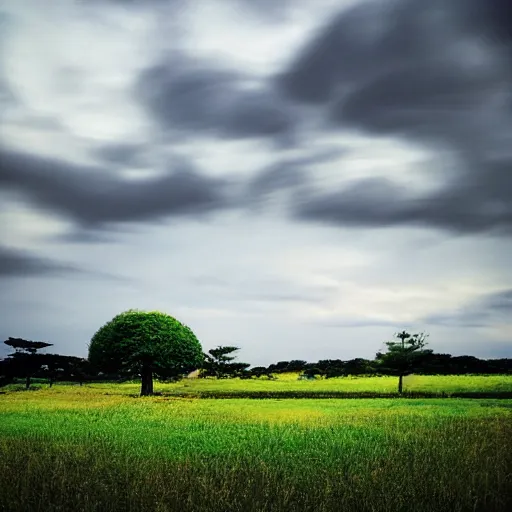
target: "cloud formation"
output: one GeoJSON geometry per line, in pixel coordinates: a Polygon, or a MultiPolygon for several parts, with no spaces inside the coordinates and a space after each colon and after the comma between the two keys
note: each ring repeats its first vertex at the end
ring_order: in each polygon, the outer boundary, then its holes
{"type": "Polygon", "coordinates": [[[462,328],[475,327],[487,327],[502,323],[507,324],[512,316],[512,289],[506,289],[501,291],[488,294],[473,300],[457,310],[428,316],[425,320],[428,324],[462,328]]]}
{"type": "Polygon", "coordinates": [[[137,94],[152,116],[157,119],[163,128],[176,132],[197,132],[222,137],[236,138],[267,137],[284,137],[290,134],[293,127],[292,113],[284,101],[255,77],[219,67],[212,67],[205,63],[183,55],[173,54],[164,61],[145,70],[141,75],[137,84],[137,94]]]}
{"type": "Polygon", "coordinates": [[[228,207],[230,203],[225,192],[226,183],[222,180],[201,175],[184,162],[177,164],[176,169],[156,178],[146,179],[140,181],[123,179],[114,175],[106,169],[96,168],[88,168],[67,162],[12,152],[4,152],[1,157],[0,183],[4,189],[15,191],[24,198],[40,208],[71,219],[84,226],[98,226],[108,223],[136,222],[149,221],[169,216],[199,215],[228,207]]]}
{"type": "Polygon", "coordinates": [[[4,246],[0,246],[0,279],[15,277],[26,277],[55,275],[79,272],[79,269],[71,265],[55,261],[51,259],[37,256],[27,251],[20,250],[4,246]]]}
{"type": "Polygon", "coordinates": [[[423,144],[434,152],[445,153],[449,162],[456,161],[457,165],[447,165],[441,186],[434,191],[419,196],[387,179],[366,179],[326,195],[304,194],[295,207],[296,218],[340,225],[364,226],[423,225],[463,233],[474,233],[487,231],[512,232],[512,105],[512,37],[510,33],[510,9],[506,2],[495,0],[484,4],[475,1],[423,2],[416,0],[400,0],[396,2],[364,2],[341,14],[302,49],[289,69],[278,77],[278,84],[294,101],[321,109],[325,112],[325,121],[328,125],[360,130],[374,136],[393,136],[423,144]]]}

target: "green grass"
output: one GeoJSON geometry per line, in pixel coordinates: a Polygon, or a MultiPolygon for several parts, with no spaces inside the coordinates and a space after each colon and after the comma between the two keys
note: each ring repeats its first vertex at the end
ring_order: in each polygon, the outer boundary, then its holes
{"type": "MultiPolygon", "coordinates": [[[[329,379],[299,380],[297,372],[277,375],[277,380],[259,379],[185,379],[176,383],[155,383],[155,391],[171,396],[212,396],[216,397],[241,395],[239,397],[261,396],[265,397],[282,396],[296,397],[330,394],[334,397],[338,396],[362,394],[372,394],[393,395],[397,393],[397,377],[388,376],[376,377],[342,377],[329,379]]],[[[460,393],[512,393],[512,375],[473,375],[439,376],[410,375],[404,378],[404,392],[415,394],[450,395],[460,393]]],[[[58,382],[54,388],[54,392],[74,393],[103,392],[107,393],[135,395],[140,392],[140,382],[133,382],[114,387],[109,383],[96,383],[86,385],[74,391],[64,388],[58,382]]],[[[8,386],[4,390],[24,389],[22,384],[8,386]]],[[[48,388],[47,384],[39,384],[42,389],[48,388]]]]}
{"type": "MultiPolygon", "coordinates": [[[[325,400],[209,400],[169,397],[133,398],[138,389],[137,384],[96,385],[82,387],[57,385],[51,389],[0,394],[0,510],[11,511],[205,511],[367,511],[507,511],[512,504],[512,400],[415,399],[325,400]]],[[[192,386],[239,386],[247,381],[192,382],[192,386]]],[[[316,385],[316,382],[296,382],[292,385],[316,385]]]]}

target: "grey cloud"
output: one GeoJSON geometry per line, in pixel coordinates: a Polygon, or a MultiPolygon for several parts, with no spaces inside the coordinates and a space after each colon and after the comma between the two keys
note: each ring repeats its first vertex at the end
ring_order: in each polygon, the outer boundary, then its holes
{"type": "Polygon", "coordinates": [[[493,294],[487,297],[484,302],[491,311],[499,312],[503,312],[505,314],[512,314],[512,289],[511,289],[493,294]]]}
{"type": "Polygon", "coordinates": [[[16,249],[10,247],[0,246],[0,279],[14,277],[29,277],[37,275],[51,275],[81,272],[74,266],[68,264],[37,256],[29,252],[16,249]]]}
{"type": "MultiPolygon", "coordinates": [[[[256,16],[266,21],[273,22],[283,21],[287,17],[291,3],[289,0],[282,0],[278,2],[274,0],[225,0],[225,4],[233,10],[241,11],[246,16],[256,16]]],[[[135,6],[170,7],[177,10],[183,10],[187,8],[187,4],[186,0],[93,0],[97,3],[110,3],[110,4],[124,7],[135,6]]]]}
{"type": "Polygon", "coordinates": [[[372,225],[379,222],[383,225],[403,222],[407,215],[407,211],[411,208],[404,196],[404,190],[386,178],[369,178],[363,180],[359,180],[341,191],[327,194],[319,194],[315,195],[310,192],[302,194],[296,198],[295,214],[297,218],[305,220],[318,220],[328,223],[342,223],[360,225],[372,225]]]}
{"type": "Polygon", "coordinates": [[[64,277],[68,278],[71,276],[76,279],[88,279],[95,278],[123,283],[127,283],[131,282],[129,279],[115,274],[98,270],[94,270],[68,263],[59,259],[44,257],[30,251],[0,245],[0,279],[18,278],[31,277],[64,277]]]}
{"type": "Polygon", "coordinates": [[[145,164],[144,153],[145,148],[143,144],[129,143],[118,143],[116,144],[105,144],[93,149],[92,154],[105,162],[122,165],[128,164],[137,166],[145,164]]]}
{"type": "Polygon", "coordinates": [[[332,193],[318,194],[307,192],[295,196],[292,214],[296,219],[332,224],[374,227],[387,227],[403,225],[428,226],[455,233],[468,234],[473,233],[512,234],[512,204],[509,199],[512,194],[512,177],[503,170],[498,169],[494,172],[476,176],[470,181],[450,184],[433,193],[420,195],[385,178],[371,178],[360,180],[341,190],[332,193]]]}
{"type": "Polygon", "coordinates": [[[151,114],[165,129],[178,131],[195,132],[223,137],[240,138],[263,137],[281,137],[285,139],[291,136],[294,120],[290,109],[284,100],[273,91],[261,85],[254,84],[254,78],[223,69],[218,69],[182,56],[172,56],[164,63],[146,70],[141,75],[136,87],[136,94],[151,114]]]}
{"type": "Polygon", "coordinates": [[[512,289],[506,289],[502,291],[485,295],[468,303],[455,311],[444,312],[429,316],[424,319],[425,323],[450,327],[483,327],[492,326],[501,323],[510,323],[512,316],[512,289]]]}
{"type": "Polygon", "coordinates": [[[307,175],[305,171],[298,166],[285,162],[285,163],[274,164],[260,172],[249,181],[248,187],[248,191],[251,196],[258,198],[272,192],[283,189],[286,190],[295,188],[303,184],[307,179],[307,175]]]}
{"type": "MultiPolygon", "coordinates": [[[[496,117],[496,129],[500,122],[502,103],[510,102],[512,86],[512,40],[504,20],[510,19],[510,8],[501,0],[492,0],[484,3],[473,0],[463,0],[423,2],[419,0],[400,0],[396,2],[366,2],[342,13],[308,45],[301,52],[293,65],[277,79],[281,87],[296,101],[326,106],[330,122],[381,134],[395,134],[425,142],[448,143],[458,150],[474,149],[473,144],[486,144],[492,136],[481,115],[482,110],[496,117]]],[[[511,116],[507,118],[508,143],[512,138],[511,116]]]]}
{"type": "Polygon", "coordinates": [[[249,13],[251,12],[259,15],[270,21],[281,21],[288,15],[291,4],[290,0],[281,0],[279,3],[274,0],[231,0],[233,7],[243,10],[244,13],[249,13]]]}
{"type": "Polygon", "coordinates": [[[488,0],[484,2],[479,2],[475,0],[469,3],[469,12],[473,17],[469,18],[475,21],[480,33],[483,38],[501,46],[505,46],[512,51],[512,11],[509,0],[488,0]]]}
{"type": "Polygon", "coordinates": [[[418,195],[387,180],[364,180],[341,190],[322,195],[312,192],[298,195],[293,210],[296,218],[334,224],[378,227],[408,224],[436,227],[458,233],[495,232],[512,234],[512,176],[509,170],[512,165],[512,39],[510,33],[510,8],[501,0],[494,0],[484,3],[468,0],[422,2],[418,0],[400,0],[396,2],[367,2],[344,12],[303,49],[293,66],[276,79],[280,86],[295,101],[325,108],[328,123],[386,136],[394,135],[425,144],[432,150],[448,151],[461,165],[446,168],[445,183],[433,193],[418,195]]]}
{"type": "Polygon", "coordinates": [[[136,222],[161,219],[168,216],[199,215],[232,206],[226,195],[227,181],[205,177],[183,162],[177,164],[177,169],[160,177],[136,181],[122,179],[102,168],[92,168],[82,167],[62,161],[5,151],[1,157],[0,183],[5,190],[21,194],[23,198],[33,205],[71,219],[84,226],[93,226],[100,227],[109,223],[136,222]]]}
{"type": "MultiPolygon", "coordinates": [[[[324,103],[341,95],[350,98],[351,92],[357,92],[362,85],[371,83],[383,76],[396,77],[392,86],[400,85],[401,74],[409,69],[418,73],[417,79],[427,79],[430,85],[442,87],[443,83],[436,84],[435,79],[440,70],[440,79],[457,80],[467,80],[469,85],[483,70],[464,67],[463,57],[470,57],[465,52],[471,50],[466,45],[472,39],[494,42],[499,46],[511,44],[512,38],[510,31],[510,9],[507,0],[491,0],[484,3],[477,0],[454,0],[448,3],[441,0],[434,0],[427,3],[420,0],[399,0],[395,2],[365,1],[342,13],[317,34],[315,38],[302,49],[292,66],[278,78],[280,85],[296,100],[312,103],[324,103]]],[[[402,89],[395,94],[400,97],[402,89]]]]}
{"type": "Polygon", "coordinates": [[[425,323],[432,325],[446,327],[458,328],[462,327],[467,328],[480,328],[488,326],[490,324],[489,319],[489,315],[485,313],[474,313],[455,312],[453,313],[441,313],[430,315],[424,319],[425,323]]]}
{"type": "Polygon", "coordinates": [[[246,184],[247,202],[260,204],[268,195],[277,191],[285,191],[295,193],[312,185],[312,177],[309,169],[314,165],[331,161],[339,158],[345,153],[345,149],[339,148],[329,148],[315,152],[313,151],[304,156],[292,158],[284,158],[277,162],[266,167],[254,175],[246,184]]]}
{"type": "MultiPolygon", "coordinates": [[[[50,240],[57,242],[62,242],[70,244],[92,244],[111,243],[115,242],[116,238],[114,234],[102,231],[100,232],[78,226],[74,226],[71,230],[64,233],[49,237],[50,240]]],[[[117,228],[116,233],[117,235],[117,228]]]]}

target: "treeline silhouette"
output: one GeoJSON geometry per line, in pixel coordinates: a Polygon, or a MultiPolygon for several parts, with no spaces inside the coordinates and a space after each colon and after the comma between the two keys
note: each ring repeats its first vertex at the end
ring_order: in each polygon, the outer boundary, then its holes
{"type": "MultiPolygon", "coordinates": [[[[269,376],[275,374],[291,372],[300,372],[306,377],[321,376],[328,378],[353,375],[358,376],[371,376],[379,373],[379,368],[376,361],[362,358],[356,358],[351,360],[331,359],[324,359],[312,364],[302,360],[281,361],[266,367],[254,367],[247,371],[248,376],[260,377],[264,375],[269,376]]],[[[512,374],[512,359],[508,358],[494,359],[480,359],[476,357],[467,355],[459,356],[453,356],[449,354],[437,354],[433,353],[425,356],[419,364],[414,373],[426,375],[434,375],[497,374],[512,374]]]]}
{"type": "MultiPolygon", "coordinates": [[[[52,345],[42,342],[32,342],[18,338],[10,338],[3,343],[15,348],[15,352],[0,361],[0,387],[20,378],[24,379],[26,388],[30,387],[31,379],[45,379],[51,384],[60,381],[78,382],[81,386],[84,382],[99,381],[125,381],[131,376],[120,373],[108,374],[99,372],[93,368],[85,358],[48,353],[38,353],[37,351],[52,345]]],[[[230,378],[235,377],[246,378],[275,378],[279,373],[298,372],[304,379],[320,377],[329,378],[348,376],[366,376],[379,375],[379,367],[376,360],[357,358],[349,360],[333,359],[325,359],[312,363],[302,360],[281,361],[267,366],[258,366],[250,368],[248,363],[232,363],[233,356],[228,358],[225,354],[236,351],[238,347],[222,347],[206,353],[202,377],[230,378]]],[[[454,375],[477,374],[483,375],[512,374],[512,358],[482,359],[469,355],[458,356],[431,353],[424,357],[414,373],[426,375],[454,375]]]]}

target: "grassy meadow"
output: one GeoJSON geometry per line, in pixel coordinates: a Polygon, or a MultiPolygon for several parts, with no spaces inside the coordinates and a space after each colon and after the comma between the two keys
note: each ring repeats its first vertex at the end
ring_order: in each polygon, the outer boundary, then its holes
{"type": "MultiPolygon", "coordinates": [[[[242,511],[506,511],[512,504],[512,400],[476,399],[330,399],[204,400],[191,395],[175,396],[180,389],[205,387],[211,391],[221,387],[246,388],[253,385],[253,381],[211,380],[188,380],[177,384],[155,383],[155,389],[165,395],[139,399],[137,383],[43,386],[33,391],[16,391],[16,386],[7,387],[0,397],[0,510],[5,511],[242,511]]],[[[409,386],[449,386],[473,386],[477,390],[501,383],[510,390],[510,377],[467,377],[417,377],[410,379],[409,386]]],[[[346,385],[368,389],[397,385],[394,378],[332,379],[340,386],[346,385]]],[[[334,386],[330,381],[301,381],[286,376],[280,381],[255,381],[254,386],[334,386]]]]}
{"type": "MultiPolygon", "coordinates": [[[[170,396],[228,398],[238,395],[242,398],[247,397],[291,397],[312,397],[332,394],[334,398],[360,394],[377,395],[397,395],[398,378],[391,376],[353,376],[325,379],[299,380],[299,373],[276,374],[275,381],[264,378],[243,379],[237,378],[223,379],[207,378],[184,379],[174,383],[155,381],[155,392],[170,396]]],[[[448,396],[467,393],[481,394],[512,394],[512,375],[409,375],[404,378],[404,394],[444,395],[448,396]]],[[[104,392],[116,394],[138,395],[140,391],[140,381],[133,381],[114,386],[110,383],[91,383],[81,388],[81,393],[87,392],[98,393],[104,392]]],[[[67,393],[74,392],[67,387],[63,388],[61,383],[57,383],[53,389],[54,393],[63,392],[67,393]]],[[[24,381],[3,388],[9,390],[24,390],[24,381]]],[[[46,381],[34,381],[34,388],[45,389],[49,387],[46,381]]]]}

